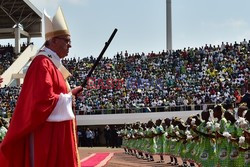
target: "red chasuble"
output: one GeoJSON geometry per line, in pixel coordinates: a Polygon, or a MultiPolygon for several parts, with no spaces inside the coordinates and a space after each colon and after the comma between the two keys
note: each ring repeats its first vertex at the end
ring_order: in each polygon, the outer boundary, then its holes
{"type": "Polygon", "coordinates": [[[65,81],[61,73],[48,57],[41,55],[35,57],[26,74],[22,88],[7,134],[0,147],[0,167],[32,167],[32,161],[35,167],[75,167],[79,166],[78,153],[77,148],[75,128],[75,120],[64,121],[62,122],[46,122],[47,119],[55,107],[58,101],[60,93],[67,94],[67,89],[65,81]]]}

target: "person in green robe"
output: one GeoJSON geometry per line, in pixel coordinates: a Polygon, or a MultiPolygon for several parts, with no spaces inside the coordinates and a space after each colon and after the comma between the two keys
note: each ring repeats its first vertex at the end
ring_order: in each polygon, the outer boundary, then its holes
{"type": "Polygon", "coordinates": [[[237,139],[238,138],[237,133],[238,129],[236,125],[236,121],[235,117],[230,111],[226,111],[224,114],[224,117],[228,120],[227,131],[230,135],[228,138],[227,136],[228,140],[229,160],[228,164],[232,165],[233,166],[240,166],[241,162],[239,161],[242,161],[240,157],[239,146],[237,139]]]}
{"type": "Polygon", "coordinates": [[[144,157],[142,151],[143,153],[143,148],[142,150],[143,145],[142,140],[144,135],[143,132],[144,131],[142,127],[143,123],[142,125],[140,122],[137,122],[137,127],[138,125],[137,129],[138,128],[136,136],[136,147],[135,145],[136,150],[138,153],[137,158],[139,159],[143,159],[144,157]]]}
{"type": "Polygon", "coordinates": [[[209,110],[205,110],[207,111],[202,111],[201,116],[202,120],[203,120],[199,126],[197,128],[196,133],[199,133],[200,137],[200,144],[199,142],[200,148],[198,152],[199,159],[198,160],[199,165],[200,165],[203,167],[213,167],[217,166],[216,155],[216,146],[214,132],[213,134],[212,122],[209,122],[210,112],[209,110]]]}
{"type": "Polygon", "coordinates": [[[155,123],[156,125],[156,129],[155,127],[156,132],[155,136],[156,148],[156,154],[160,155],[160,161],[156,161],[159,163],[163,163],[164,161],[163,153],[165,152],[165,148],[166,138],[164,129],[162,125],[162,121],[161,119],[157,119],[155,123]]]}
{"type": "Polygon", "coordinates": [[[168,134],[167,138],[169,139],[169,150],[168,148],[169,152],[171,161],[171,165],[179,166],[177,158],[180,146],[176,133],[178,134],[178,126],[179,122],[176,117],[172,119],[171,124],[169,127],[168,134]]]}
{"type": "Polygon", "coordinates": [[[120,131],[116,132],[118,133],[118,136],[122,137],[122,143],[121,147],[124,149],[124,153],[127,154],[128,154],[128,150],[126,144],[127,146],[127,135],[128,133],[127,126],[128,125],[124,124],[124,128],[123,126],[120,131]]]}
{"type": "Polygon", "coordinates": [[[186,150],[187,142],[187,137],[186,132],[188,132],[187,130],[187,126],[185,122],[182,120],[181,120],[178,126],[179,126],[179,135],[176,136],[179,138],[180,146],[180,152],[179,154],[183,162],[183,165],[181,166],[186,167],[188,166],[187,161],[187,148],[186,150]]]}
{"type": "Polygon", "coordinates": [[[145,123],[141,123],[140,129],[139,131],[140,139],[138,147],[139,147],[141,157],[140,158],[140,159],[147,160],[148,155],[145,153],[146,148],[145,145],[146,145],[145,140],[146,129],[148,128],[146,128],[147,124],[145,123]],[[144,156],[143,154],[144,152],[144,156]]]}
{"type": "Polygon", "coordinates": [[[202,122],[200,115],[201,114],[196,114],[198,115],[193,116],[191,124],[191,133],[194,134],[195,134],[195,136],[192,140],[192,142],[195,142],[193,149],[191,151],[191,158],[192,156],[191,162],[195,162],[198,166],[202,165],[200,163],[200,159],[199,157],[201,149],[201,144],[200,146],[201,141],[201,137],[200,132],[198,132],[197,128],[199,127],[202,122]]]}
{"type": "Polygon", "coordinates": [[[172,138],[171,135],[173,135],[173,125],[171,124],[172,122],[172,120],[168,118],[166,118],[165,120],[164,118],[165,128],[165,134],[166,138],[165,147],[165,154],[170,156],[170,162],[166,163],[169,164],[173,164],[177,163],[177,158],[175,162],[174,161],[174,157],[172,156],[170,147],[173,145],[174,147],[174,143],[172,143],[171,138],[172,138]]]}
{"type": "Polygon", "coordinates": [[[227,124],[228,126],[227,120],[224,116],[225,109],[224,109],[222,105],[217,105],[214,107],[213,114],[213,115],[215,119],[214,123],[214,127],[216,132],[216,146],[218,165],[221,167],[228,167],[229,163],[229,153],[228,144],[228,140],[224,135],[223,137],[223,133],[227,132],[227,124]]]}
{"type": "Polygon", "coordinates": [[[240,137],[239,136],[237,140],[239,144],[239,148],[240,154],[239,158],[238,165],[241,165],[243,167],[249,167],[250,165],[250,112],[249,110],[244,114],[243,115],[244,118],[241,118],[241,117],[236,121],[239,121],[237,132],[240,137]]]}
{"type": "Polygon", "coordinates": [[[155,136],[156,132],[154,122],[151,120],[149,120],[148,123],[148,130],[146,134],[147,140],[148,138],[147,143],[148,141],[147,145],[147,149],[146,147],[147,152],[149,155],[148,161],[154,161],[153,155],[156,153],[156,144],[154,136],[155,136]]]}
{"type": "Polygon", "coordinates": [[[142,125],[143,129],[143,138],[142,143],[143,147],[141,147],[142,152],[144,153],[145,157],[142,158],[145,160],[146,160],[150,159],[149,152],[148,153],[148,148],[150,143],[149,142],[149,138],[147,136],[149,133],[148,123],[145,123],[143,127],[142,125]]]}
{"type": "Polygon", "coordinates": [[[131,123],[128,127],[127,136],[126,135],[127,140],[127,144],[126,145],[128,152],[129,155],[133,155],[133,152],[131,148],[131,144],[133,139],[132,138],[133,128],[132,130],[132,126],[131,123]]]}
{"type": "Polygon", "coordinates": [[[187,120],[186,121],[187,128],[185,132],[186,138],[186,148],[184,153],[187,160],[190,164],[190,167],[195,167],[195,156],[192,155],[194,155],[196,150],[195,147],[197,144],[198,135],[192,130],[192,126],[195,125],[196,120],[195,120],[194,116],[189,116],[187,120]]]}
{"type": "Polygon", "coordinates": [[[199,140],[199,136],[193,129],[200,125],[201,121],[196,115],[195,116],[191,116],[187,119],[186,123],[188,127],[186,133],[187,137],[186,152],[186,156],[189,162],[191,167],[195,167],[195,163],[197,162],[197,157],[196,155],[199,149],[199,144],[197,143],[201,142],[199,140]]]}
{"type": "Polygon", "coordinates": [[[133,123],[132,128],[130,142],[130,149],[132,150],[132,154],[133,156],[137,156],[136,147],[136,139],[138,138],[136,138],[138,130],[138,125],[135,123],[133,123]]]}

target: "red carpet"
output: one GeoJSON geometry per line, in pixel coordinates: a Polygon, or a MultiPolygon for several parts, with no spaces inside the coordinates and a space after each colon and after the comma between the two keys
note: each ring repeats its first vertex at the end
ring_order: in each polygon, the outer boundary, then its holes
{"type": "Polygon", "coordinates": [[[101,167],[105,165],[111,158],[113,155],[113,153],[94,153],[87,157],[82,160],[81,161],[81,167],[101,167]]]}

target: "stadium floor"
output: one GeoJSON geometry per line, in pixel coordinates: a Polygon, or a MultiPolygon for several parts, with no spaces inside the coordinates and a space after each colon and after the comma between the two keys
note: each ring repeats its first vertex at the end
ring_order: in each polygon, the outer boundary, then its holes
{"type": "MultiPolygon", "coordinates": [[[[152,162],[149,162],[145,160],[138,159],[134,156],[129,155],[125,154],[124,153],[123,149],[119,148],[115,148],[97,147],[90,148],[86,147],[79,147],[79,151],[80,157],[81,160],[89,156],[94,153],[99,153],[103,152],[114,153],[114,155],[108,162],[105,166],[106,167],[139,167],[137,166],[146,167],[163,167],[170,166],[172,165],[167,165],[167,161],[168,163],[170,160],[168,156],[164,156],[165,160],[165,163],[157,163],[156,161],[159,161],[159,156],[154,156],[155,161],[152,162]]],[[[178,160],[179,162],[183,162],[179,159],[178,160]]]]}

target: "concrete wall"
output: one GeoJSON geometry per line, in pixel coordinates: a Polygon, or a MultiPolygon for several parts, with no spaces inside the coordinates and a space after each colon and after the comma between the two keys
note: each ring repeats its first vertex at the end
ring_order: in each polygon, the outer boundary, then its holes
{"type": "Polygon", "coordinates": [[[113,114],[93,115],[77,115],[77,125],[81,126],[81,125],[85,126],[96,125],[116,124],[133,123],[137,121],[144,122],[149,122],[147,121],[151,119],[154,121],[160,118],[162,119],[176,117],[174,116],[182,118],[185,120],[191,115],[201,113],[201,110],[197,110],[195,111],[188,111],[168,112],[159,112],[141,113],[137,113],[117,114],[113,114]]]}

